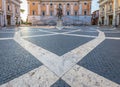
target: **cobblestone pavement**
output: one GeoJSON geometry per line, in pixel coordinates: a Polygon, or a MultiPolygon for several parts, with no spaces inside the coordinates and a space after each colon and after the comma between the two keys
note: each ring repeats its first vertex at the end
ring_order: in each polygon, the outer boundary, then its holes
{"type": "Polygon", "coordinates": [[[62,30],[58,30],[53,27],[42,27],[27,27],[13,28],[7,29],[7,28],[0,30],[0,83],[0,87],[120,87],[120,47],[119,49],[120,41],[120,31],[117,29],[98,28],[97,26],[83,26],[79,27],[66,27],[66,28],[62,30]]]}

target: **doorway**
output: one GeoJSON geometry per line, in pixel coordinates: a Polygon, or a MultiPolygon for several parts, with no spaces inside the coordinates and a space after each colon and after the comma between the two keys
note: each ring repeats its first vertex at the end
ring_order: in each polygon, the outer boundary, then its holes
{"type": "Polygon", "coordinates": [[[113,19],[113,15],[110,15],[109,18],[109,25],[112,25],[113,19]]]}
{"type": "Polygon", "coordinates": [[[102,17],[102,25],[104,25],[104,17],[102,17]]]}
{"type": "Polygon", "coordinates": [[[11,16],[9,15],[7,15],[7,25],[11,25],[11,16]]]}

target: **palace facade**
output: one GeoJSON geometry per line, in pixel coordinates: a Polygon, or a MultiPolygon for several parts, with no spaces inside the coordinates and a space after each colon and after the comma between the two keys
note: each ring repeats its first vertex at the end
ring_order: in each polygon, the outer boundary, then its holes
{"type": "Polygon", "coordinates": [[[120,0],[99,0],[98,4],[99,3],[100,10],[99,8],[99,15],[100,13],[99,20],[99,24],[106,25],[110,25],[115,26],[120,25],[120,0]]]}
{"type": "Polygon", "coordinates": [[[21,19],[20,18],[20,5],[21,1],[19,0],[0,0],[0,26],[9,26],[13,25],[20,24],[21,19]]]}
{"type": "Polygon", "coordinates": [[[62,24],[91,24],[91,1],[93,0],[27,0],[28,4],[28,22],[29,22],[36,25],[43,24],[49,24],[54,23],[52,24],[56,23],[57,19],[56,15],[57,13],[57,7],[58,9],[59,5],[61,5],[63,13],[63,18],[62,18],[64,23],[62,24]]]}

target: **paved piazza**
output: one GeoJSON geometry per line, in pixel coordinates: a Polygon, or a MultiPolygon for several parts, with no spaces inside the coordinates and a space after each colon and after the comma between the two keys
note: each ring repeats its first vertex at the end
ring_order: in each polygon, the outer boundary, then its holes
{"type": "Polygon", "coordinates": [[[93,26],[82,26],[80,27],[66,27],[62,30],[58,30],[53,27],[28,27],[10,28],[5,28],[0,30],[0,87],[120,87],[120,31],[119,29],[101,28],[93,26]]]}

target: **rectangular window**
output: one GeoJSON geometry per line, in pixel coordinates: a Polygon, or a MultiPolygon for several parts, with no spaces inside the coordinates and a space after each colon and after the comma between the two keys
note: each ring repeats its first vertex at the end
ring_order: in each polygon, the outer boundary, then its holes
{"type": "Polygon", "coordinates": [[[10,6],[8,4],[8,11],[10,11],[10,6]]]}

